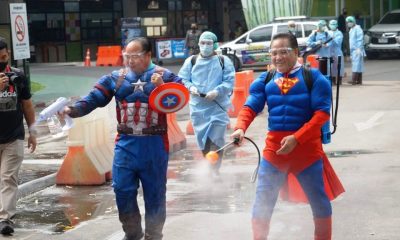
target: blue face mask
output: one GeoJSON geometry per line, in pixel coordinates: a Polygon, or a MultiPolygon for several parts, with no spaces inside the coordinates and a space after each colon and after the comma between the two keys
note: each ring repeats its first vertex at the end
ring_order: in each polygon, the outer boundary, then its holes
{"type": "Polygon", "coordinates": [[[198,46],[200,47],[200,52],[202,56],[207,57],[211,56],[212,55],[214,48],[213,50],[213,45],[202,45],[198,46]]]}

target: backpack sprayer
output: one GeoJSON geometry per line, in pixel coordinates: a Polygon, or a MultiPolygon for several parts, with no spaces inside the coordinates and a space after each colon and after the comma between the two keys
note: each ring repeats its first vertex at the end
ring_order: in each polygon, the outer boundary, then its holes
{"type": "MultiPolygon", "coordinates": [[[[69,101],[64,97],[59,97],[56,101],[46,108],[41,111],[37,120],[35,124],[40,123],[38,122],[44,121],[52,117],[62,110],[67,105],[69,101]]],[[[73,123],[72,118],[67,115],[65,115],[65,125],[61,127],[63,131],[66,131],[73,127],[73,123]]]]}
{"type": "MultiPolygon", "coordinates": [[[[333,96],[332,99],[332,114],[331,114],[333,119],[332,123],[333,127],[333,131],[331,133],[330,128],[330,121],[326,122],[322,127],[321,129],[322,133],[322,142],[323,144],[327,144],[331,142],[331,135],[335,133],[337,126],[337,117],[339,98],[339,80],[341,64],[341,56],[338,56],[338,60],[337,67],[338,70],[336,78],[337,87],[336,98],[336,103],[335,110],[333,110],[333,96]]],[[[331,65],[333,61],[332,57],[320,57],[316,59],[319,61],[319,69],[322,74],[328,79],[332,87],[331,70],[331,65]]]]}
{"type": "MultiPolygon", "coordinates": [[[[234,139],[234,140],[226,144],[222,147],[214,151],[209,151],[205,156],[208,161],[212,164],[216,164],[219,158],[219,152],[223,150],[233,144],[237,144],[236,145],[239,143],[239,139],[237,138],[234,139]]],[[[261,160],[261,156],[260,151],[258,147],[254,141],[247,137],[244,137],[244,138],[252,143],[255,147],[257,151],[258,155],[258,161],[257,166],[253,173],[251,178],[251,182],[254,183],[256,180],[261,160]]]]}

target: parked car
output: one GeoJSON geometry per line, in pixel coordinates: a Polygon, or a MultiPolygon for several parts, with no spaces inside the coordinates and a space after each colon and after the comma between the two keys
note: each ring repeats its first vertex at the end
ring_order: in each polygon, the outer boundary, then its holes
{"type": "MultiPolygon", "coordinates": [[[[281,18],[271,23],[262,25],[261,25],[248,31],[236,39],[220,46],[217,50],[218,53],[222,52],[222,49],[228,49],[228,53],[234,53],[236,59],[232,59],[235,65],[235,70],[245,67],[250,67],[265,66],[270,63],[271,59],[269,53],[268,53],[272,36],[278,33],[284,32],[288,32],[287,20],[283,21],[281,18]]],[[[301,51],[305,49],[308,36],[317,28],[318,21],[311,21],[306,19],[302,20],[294,18],[289,18],[295,21],[296,25],[296,34],[299,45],[301,51]]]]}
{"type": "Polygon", "coordinates": [[[376,25],[372,26],[366,33],[364,37],[365,44],[365,48],[367,55],[367,59],[373,59],[378,58],[380,54],[385,53],[396,53],[400,55],[400,9],[396,9],[398,10],[393,10],[385,14],[376,25]]]}

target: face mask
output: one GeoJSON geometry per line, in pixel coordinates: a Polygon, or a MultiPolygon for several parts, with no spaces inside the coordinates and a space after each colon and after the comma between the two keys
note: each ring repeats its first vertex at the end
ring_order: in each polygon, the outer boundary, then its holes
{"type": "Polygon", "coordinates": [[[200,45],[200,52],[202,56],[206,57],[211,56],[211,55],[213,52],[213,46],[211,45],[200,45]]]}
{"type": "Polygon", "coordinates": [[[325,30],[325,26],[318,26],[318,30],[323,31],[325,30]]]}
{"type": "Polygon", "coordinates": [[[347,25],[350,29],[351,28],[354,26],[354,23],[350,22],[348,22],[347,25]]]}
{"type": "Polygon", "coordinates": [[[0,62],[0,72],[3,72],[5,70],[8,63],[9,62],[0,62]]]}
{"type": "Polygon", "coordinates": [[[338,27],[334,25],[330,25],[330,29],[333,31],[335,31],[337,28],[338,27]]]}
{"type": "Polygon", "coordinates": [[[290,27],[287,29],[291,32],[295,32],[295,28],[291,27],[290,27]]]}
{"type": "Polygon", "coordinates": [[[346,15],[347,15],[347,11],[344,11],[343,14],[346,15]]]}

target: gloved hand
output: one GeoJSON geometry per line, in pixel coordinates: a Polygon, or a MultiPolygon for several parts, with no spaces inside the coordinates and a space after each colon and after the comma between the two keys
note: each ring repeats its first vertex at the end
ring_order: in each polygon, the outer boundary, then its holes
{"type": "Polygon", "coordinates": [[[360,54],[361,56],[361,50],[362,49],[358,48],[355,50],[355,54],[359,56],[360,54]]]}
{"type": "Polygon", "coordinates": [[[317,45],[321,45],[323,43],[321,42],[323,41],[319,40],[314,43],[317,45]]]}
{"type": "Polygon", "coordinates": [[[200,95],[197,88],[195,86],[191,86],[189,89],[189,91],[191,94],[199,96],[200,95]]]}
{"type": "Polygon", "coordinates": [[[205,98],[210,101],[213,101],[218,95],[218,91],[216,90],[211,90],[213,91],[209,91],[206,95],[205,98]]]}

